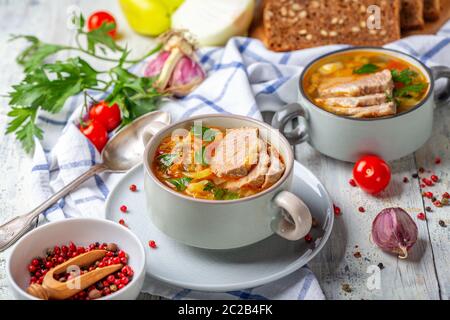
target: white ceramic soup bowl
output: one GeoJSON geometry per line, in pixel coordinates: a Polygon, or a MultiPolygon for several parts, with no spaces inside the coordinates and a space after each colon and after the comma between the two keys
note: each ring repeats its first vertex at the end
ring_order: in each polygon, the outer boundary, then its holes
{"type": "Polygon", "coordinates": [[[355,163],[362,155],[375,154],[386,160],[394,160],[414,152],[418,149],[430,138],[432,131],[434,109],[438,106],[449,104],[450,81],[448,82],[446,92],[434,93],[435,81],[440,78],[450,78],[450,68],[442,66],[429,68],[415,58],[404,53],[390,49],[366,47],[354,47],[332,52],[319,57],[306,66],[301,75],[298,88],[298,103],[290,104],[275,114],[271,125],[280,130],[292,144],[307,142],[321,153],[336,159],[355,163]],[[425,76],[429,85],[428,91],[422,101],[414,107],[405,112],[390,116],[380,118],[358,119],[336,115],[321,108],[313,103],[304,92],[303,80],[309,69],[321,62],[322,59],[352,51],[377,52],[399,58],[411,64],[421,71],[425,76]],[[285,125],[298,116],[302,120],[301,124],[289,132],[285,132],[285,125]]]}
{"type": "Polygon", "coordinates": [[[176,123],[157,133],[149,142],[144,153],[144,180],[148,212],[154,224],[163,232],[172,238],[185,244],[201,248],[216,249],[227,249],[245,246],[262,240],[275,233],[289,240],[297,240],[302,238],[310,231],[312,218],[310,213],[303,201],[289,191],[293,175],[293,153],[289,142],[276,130],[264,123],[247,117],[215,114],[195,117],[176,123]],[[162,139],[181,129],[189,130],[194,123],[200,121],[203,126],[227,128],[254,127],[259,128],[259,136],[277,149],[284,160],[286,168],[281,178],[271,187],[251,196],[235,200],[209,200],[197,199],[183,194],[172,189],[158,180],[153,171],[153,166],[156,151],[162,139]]]}
{"type": "Polygon", "coordinates": [[[99,300],[121,300],[136,299],[142,288],[145,276],[145,254],[143,246],[137,237],[127,228],[115,222],[89,218],[72,218],[56,222],[48,223],[33,230],[20,239],[11,250],[7,263],[7,273],[10,286],[15,298],[23,300],[37,300],[37,298],[29,294],[25,291],[29,284],[30,277],[27,268],[32,258],[38,256],[44,256],[46,248],[52,248],[56,245],[67,245],[71,240],[77,245],[86,246],[95,242],[115,243],[123,250],[129,254],[129,259],[128,263],[132,268],[134,272],[133,278],[125,287],[118,291],[109,295],[98,299],[99,300]]]}

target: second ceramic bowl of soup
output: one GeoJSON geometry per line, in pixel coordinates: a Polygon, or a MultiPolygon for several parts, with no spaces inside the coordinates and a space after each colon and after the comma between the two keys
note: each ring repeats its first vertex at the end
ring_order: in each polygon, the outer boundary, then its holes
{"type": "MultiPolygon", "coordinates": [[[[148,143],[144,153],[144,182],[148,212],[154,224],[163,232],[172,238],[186,244],[197,247],[212,249],[227,249],[239,247],[255,243],[275,233],[288,240],[297,240],[303,238],[311,228],[312,218],[309,210],[300,198],[289,191],[292,183],[294,159],[292,149],[288,141],[276,130],[266,124],[247,117],[228,115],[206,115],[188,119],[174,124],[157,133],[148,143]],[[176,190],[169,181],[164,181],[155,171],[155,164],[159,157],[160,145],[169,137],[191,131],[192,126],[200,121],[202,127],[227,129],[236,128],[257,128],[260,139],[278,150],[285,166],[282,176],[271,186],[256,193],[237,199],[224,200],[204,199],[195,198],[185,193],[176,190]]],[[[256,141],[249,141],[250,145],[259,143],[256,141]]]]}
{"type": "MultiPolygon", "coordinates": [[[[273,119],[272,125],[283,133],[291,144],[307,142],[320,152],[336,159],[355,163],[362,155],[375,154],[386,160],[394,160],[414,152],[424,144],[431,136],[434,110],[436,106],[449,105],[449,83],[445,92],[437,94],[434,90],[437,78],[450,78],[450,68],[442,66],[434,67],[430,69],[418,60],[404,53],[393,50],[381,48],[363,48],[359,47],[345,49],[327,54],[318,58],[305,67],[300,77],[298,92],[298,103],[291,104],[276,113],[273,119]],[[310,74],[313,69],[326,63],[339,61],[344,55],[354,55],[362,58],[366,52],[368,56],[383,56],[394,60],[401,61],[415,71],[419,73],[426,84],[416,103],[411,106],[397,108],[397,113],[378,117],[366,118],[362,117],[356,118],[346,115],[333,113],[322,106],[307,92],[308,88],[304,81],[310,74]],[[289,132],[285,132],[285,127],[292,119],[300,117],[302,124],[289,132]]],[[[395,98],[387,94],[388,102],[395,98]]]]}

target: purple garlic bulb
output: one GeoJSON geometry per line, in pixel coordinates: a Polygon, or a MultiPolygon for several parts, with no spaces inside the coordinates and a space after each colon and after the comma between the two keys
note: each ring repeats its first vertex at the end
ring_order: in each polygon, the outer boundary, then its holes
{"type": "Polygon", "coordinates": [[[375,218],[372,224],[372,232],[371,234],[373,242],[383,250],[386,251],[397,254],[402,259],[406,259],[408,255],[408,250],[414,245],[417,240],[418,234],[418,229],[416,224],[407,212],[400,208],[385,208],[375,218]]]}
{"type": "Polygon", "coordinates": [[[197,60],[195,54],[195,42],[191,39],[189,34],[184,31],[172,30],[162,36],[163,46],[163,51],[156,56],[156,58],[150,61],[145,70],[144,75],[150,77],[155,77],[155,87],[161,92],[168,93],[177,96],[184,96],[188,94],[204,80],[205,74],[197,60]]]}
{"type": "Polygon", "coordinates": [[[168,51],[161,51],[154,59],[149,62],[144,72],[145,77],[151,77],[156,76],[161,73],[162,70],[165,62],[171,53],[168,51]]]}

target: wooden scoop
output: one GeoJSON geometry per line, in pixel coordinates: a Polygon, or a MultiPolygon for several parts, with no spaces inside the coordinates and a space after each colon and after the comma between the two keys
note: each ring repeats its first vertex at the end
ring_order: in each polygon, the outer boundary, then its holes
{"type": "Polygon", "coordinates": [[[93,270],[64,282],[60,282],[54,278],[54,275],[66,272],[68,267],[72,266],[85,267],[90,265],[96,261],[103,258],[107,252],[106,250],[93,250],[70,259],[63,263],[49,270],[45,276],[42,285],[37,284],[33,284],[27,288],[26,292],[38,298],[46,300],[50,299],[61,300],[69,298],[107,276],[108,275],[115,272],[124,266],[121,264],[116,264],[93,270]]]}

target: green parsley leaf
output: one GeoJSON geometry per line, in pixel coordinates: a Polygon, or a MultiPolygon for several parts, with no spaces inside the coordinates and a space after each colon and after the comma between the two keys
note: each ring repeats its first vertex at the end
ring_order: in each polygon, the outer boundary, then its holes
{"type": "Polygon", "coordinates": [[[24,39],[29,42],[29,46],[22,51],[16,58],[17,63],[23,66],[26,72],[31,71],[43,65],[46,59],[52,55],[62,50],[68,49],[64,46],[53,44],[48,44],[40,41],[37,37],[29,35],[13,35],[9,41],[13,41],[19,39],[24,39]]]}
{"type": "Polygon", "coordinates": [[[165,180],[172,184],[176,187],[177,191],[184,191],[192,180],[192,178],[187,177],[183,177],[181,178],[177,178],[169,179],[165,180]]]}
{"type": "Polygon", "coordinates": [[[354,70],[353,73],[358,74],[367,74],[376,72],[379,68],[379,67],[373,64],[369,63],[370,64],[366,64],[357,69],[354,70]]]}
{"type": "Polygon", "coordinates": [[[7,114],[14,119],[9,122],[6,132],[8,134],[16,132],[16,136],[19,141],[21,141],[22,145],[27,152],[31,152],[34,148],[35,143],[34,138],[42,139],[43,131],[35,125],[36,109],[34,108],[23,108],[13,107],[11,111],[7,114]]]}
{"type": "Polygon", "coordinates": [[[239,194],[234,192],[228,191],[230,190],[220,188],[216,188],[213,192],[214,192],[214,198],[217,200],[230,200],[239,199],[239,194]]]}
{"type": "Polygon", "coordinates": [[[405,86],[401,88],[398,88],[394,90],[394,95],[397,97],[407,97],[411,95],[411,93],[419,93],[423,91],[428,85],[425,83],[416,83],[418,84],[413,84],[405,86]]]}
{"type": "Polygon", "coordinates": [[[176,158],[177,160],[178,155],[176,154],[163,154],[158,157],[158,159],[159,163],[164,167],[170,167],[173,163],[176,158]]]}
{"type": "Polygon", "coordinates": [[[414,71],[409,69],[405,69],[399,72],[398,70],[394,69],[392,70],[391,71],[392,77],[394,82],[402,83],[405,85],[409,85],[417,75],[417,72],[414,71]]]}
{"type": "Polygon", "coordinates": [[[71,58],[64,62],[59,61],[53,64],[47,64],[28,73],[23,81],[17,85],[12,86],[14,91],[9,93],[11,106],[41,108],[52,113],[59,112],[68,98],[79,93],[85,89],[94,87],[97,83],[97,72],[92,68],[85,61],[80,58],[71,58]]]}
{"type": "Polygon", "coordinates": [[[214,141],[215,137],[217,133],[216,131],[211,129],[207,127],[199,126],[195,126],[195,125],[191,128],[191,132],[195,135],[194,136],[206,142],[210,142],[214,141]]]}
{"type": "Polygon", "coordinates": [[[210,181],[209,180],[205,186],[204,185],[203,191],[213,191],[215,188],[215,184],[210,181]]]}
{"type": "Polygon", "coordinates": [[[97,46],[105,46],[113,52],[125,50],[121,48],[108,33],[116,27],[115,23],[109,22],[105,22],[98,28],[85,33],[87,40],[87,51],[95,55],[97,46]]]}
{"type": "Polygon", "coordinates": [[[207,163],[205,156],[206,156],[206,147],[204,146],[202,146],[201,150],[199,150],[195,151],[194,155],[194,159],[195,163],[203,165],[208,165],[208,161],[207,163]]]}

